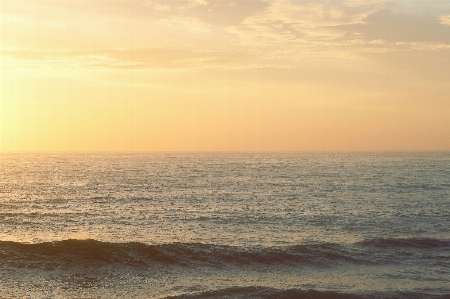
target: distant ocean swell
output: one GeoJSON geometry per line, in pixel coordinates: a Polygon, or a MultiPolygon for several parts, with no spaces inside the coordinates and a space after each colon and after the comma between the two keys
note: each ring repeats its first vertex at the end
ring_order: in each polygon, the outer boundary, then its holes
{"type": "Polygon", "coordinates": [[[260,287],[234,287],[211,291],[194,294],[190,294],[175,296],[165,297],[165,299],[208,299],[219,298],[248,299],[389,299],[420,299],[424,298],[431,299],[450,299],[450,295],[435,295],[411,292],[383,292],[359,294],[341,293],[330,291],[304,290],[294,289],[284,290],[280,290],[272,288],[260,287]]]}
{"type": "Polygon", "coordinates": [[[374,239],[345,246],[331,243],[326,243],[277,247],[241,247],[192,243],[177,243],[157,245],[148,245],[140,243],[112,243],[93,240],[67,240],[34,244],[28,244],[4,241],[0,241],[0,267],[29,268],[36,268],[46,270],[96,267],[109,266],[124,266],[136,268],[149,267],[155,265],[173,265],[185,267],[207,266],[211,267],[261,265],[288,265],[297,266],[301,265],[323,267],[331,266],[336,263],[371,264],[387,264],[418,261],[450,268],[450,240],[428,239],[374,239]]]}

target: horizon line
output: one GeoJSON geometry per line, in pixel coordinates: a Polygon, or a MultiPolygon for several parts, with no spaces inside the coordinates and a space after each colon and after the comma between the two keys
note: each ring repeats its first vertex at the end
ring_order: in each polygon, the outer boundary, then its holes
{"type": "Polygon", "coordinates": [[[167,150],[167,151],[112,151],[101,150],[87,151],[82,150],[80,151],[0,151],[0,155],[5,154],[165,154],[163,153],[172,154],[241,154],[245,153],[252,154],[284,154],[321,153],[325,154],[326,153],[450,153],[450,149],[448,150],[310,150],[288,151],[245,151],[247,150],[237,151],[230,150],[218,151],[179,151],[175,150],[171,151],[167,150]]]}

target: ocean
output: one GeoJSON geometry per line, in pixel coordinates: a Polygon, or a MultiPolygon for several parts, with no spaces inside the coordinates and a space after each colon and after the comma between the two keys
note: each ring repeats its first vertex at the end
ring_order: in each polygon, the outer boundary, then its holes
{"type": "Polygon", "coordinates": [[[450,298],[450,153],[168,153],[0,154],[0,298],[299,298],[450,298]]]}

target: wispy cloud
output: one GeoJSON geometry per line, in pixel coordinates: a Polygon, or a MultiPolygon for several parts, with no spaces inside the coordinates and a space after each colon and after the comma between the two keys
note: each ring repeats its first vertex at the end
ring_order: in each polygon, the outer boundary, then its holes
{"type": "Polygon", "coordinates": [[[125,68],[130,69],[156,68],[163,69],[213,68],[229,68],[233,69],[253,67],[257,66],[258,57],[257,53],[249,51],[205,51],[177,50],[158,48],[138,48],[134,49],[95,49],[80,51],[44,51],[22,50],[5,50],[0,54],[21,61],[33,61],[37,62],[48,61],[72,61],[73,64],[84,67],[100,67],[121,69],[125,68]]]}
{"type": "MultiPolygon", "coordinates": [[[[409,1],[365,0],[320,1],[306,0],[254,0],[250,1],[194,0],[144,0],[140,1],[96,1],[89,5],[85,2],[73,1],[33,2],[32,6],[20,2],[8,2],[2,6],[2,48],[25,50],[15,52],[15,59],[26,59],[25,56],[49,59],[65,53],[65,57],[84,49],[87,53],[76,57],[89,57],[92,61],[94,55],[112,60],[105,65],[115,66],[120,63],[113,56],[119,53],[125,54],[128,50],[116,50],[124,45],[136,49],[147,49],[147,58],[137,55],[141,60],[124,59],[120,64],[127,66],[163,67],[164,62],[168,68],[176,66],[201,66],[225,65],[225,61],[234,66],[234,61],[241,61],[243,67],[269,65],[280,67],[297,66],[292,63],[308,57],[363,58],[368,54],[392,51],[430,50],[437,51],[446,50],[450,42],[448,36],[450,21],[450,5],[440,2],[437,8],[431,4],[411,5],[409,1]],[[164,55],[171,57],[171,50],[164,50],[166,54],[155,54],[161,49],[175,49],[179,52],[171,59],[165,59],[164,55]],[[237,56],[249,59],[248,64],[237,56]],[[28,20],[33,20],[33,27],[29,26],[28,20]],[[152,62],[152,57],[158,57],[157,62],[152,62]],[[222,53],[240,53],[228,56],[222,53]],[[113,50],[90,50],[94,49],[117,49],[113,50]],[[47,51],[32,51],[43,48],[47,51]],[[186,56],[182,51],[192,53],[186,56]],[[65,14],[73,17],[64,18],[65,14]],[[284,57],[279,53],[286,53],[284,57]]],[[[6,52],[1,54],[12,56],[6,52]]]]}
{"type": "Polygon", "coordinates": [[[155,3],[149,1],[145,1],[147,2],[144,2],[144,6],[149,7],[151,7],[154,11],[159,12],[167,12],[171,11],[171,7],[168,5],[167,4],[155,3]]]}
{"type": "Polygon", "coordinates": [[[188,5],[187,3],[186,7],[193,7],[206,5],[209,3],[205,0],[188,0],[188,5]]]}
{"type": "Polygon", "coordinates": [[[161,23],[172,26],[176,26],[187,29],[193,32],[199,32],[206,33],[211,31],[210,29],[210,25],[206,23],[201,21],[197,18],[193,17],[175,16],[171,16],[173,17],[166,18],[159,21],[161,23]]]}
{"type": "Polygon", "coordinates": [[[251,16],[245,19],[242,24],[230,28],[230,32],[238,34],[245,43],[266,44],[270,44],[276,42],[317,42],[321,40],[333,40],[342,38],[346,32],[336,26],[363,23],[366,17],[377,10],[377,6],[373,3],[350,1],[350,7],[344,3],[334,2],[326,2],[308,1],[296,2],[288,0],[279,0],[270,2],[270,6],[260,13],[251,16]]]}
{"type": "Polygon", "coordinates": [[[290,51],[302,56],[332,56],[340,58],[360,58],[369,52],[415,50],[423,49],[434,50],[447,49],[448,41],[448,28],[442,25],[450,24],[450,16],[439,17],[441,23],[437,22],[437,17],[432,12],[410,11],[403,11],[397,2],[395,11],[390,1],[378,0],[319,1],[269,0],[270,5],[263,10],[248,17],[240,25],[227,27],[229,32],[238,36],[242,45],[263,47],[267,49],[282,47],[289,47],[290,51]]]}
{"type": "Polygon", "coordinates": [[[450,15],[443,15],[445,16],[440,16],[439,19],[440,23],[444,25],[450,26],[450,15]]]}

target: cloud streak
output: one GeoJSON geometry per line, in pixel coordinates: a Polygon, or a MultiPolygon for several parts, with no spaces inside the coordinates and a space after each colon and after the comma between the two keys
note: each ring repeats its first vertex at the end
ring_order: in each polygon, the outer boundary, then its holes
{"type": "Polygon", "coordinates": [[[43,51],[21,50],[3,50],[1,55],[18,60],[39,62],[46,61],[72,61],[79,66],[102,67],[120,69],[165,68],[172,69],[213,68],[228,68],[235,69],[253,67],[257,66],[257,53],[250,51],[203,51],[181,50],[175,50],[159,48],[138,48],[134,49],[96,49],[80,51],[43,51]]]}
{"type": "Polygon", "coordinates": [[[373,53],[432,50],[437,51],[447,50],[449,43],[450,5],[441,2],[437,7],[424,4],[414,6],[402,1],[372,0],[314,1],[310,0],[262,0],[229,2],[220,0],[175,0],[171,1],[148,0],[144,1],[97,1],[91,2],[75,1],[31,2],[27,4],[20,2],[8,2],[2,6],[2,55],[23,60],[41,59],[45,60],[71,58],[75,64],[89,61],[89,65],[99,65],[112,67],[161,68],[242,68],[272,66],[285,68],[299,66],[298,62],[309,57],[333,57],[339,59],[362,59],[373,53]],[[27,27],[26,19],[34,19],[34,27],[27,27]],[[42,47],[39,52],[40,40],[52,46],[42,47]],[[15,38],[22,32],[22,40],[15,38]],[[66,15],[78,16],[67,19],[66,15]],[[127,48],[121,48],[125,42],[127,48]],[[143,52],[147,55],[137,54],[143,52]]]}

